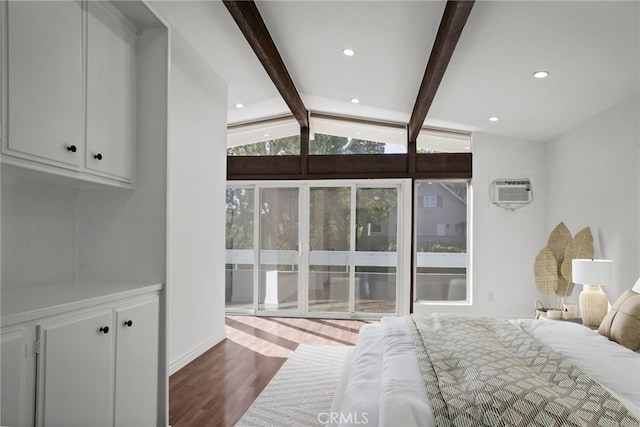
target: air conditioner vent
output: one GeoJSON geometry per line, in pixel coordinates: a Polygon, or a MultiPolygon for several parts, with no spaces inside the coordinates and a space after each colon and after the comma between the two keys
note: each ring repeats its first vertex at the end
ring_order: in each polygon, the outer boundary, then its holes
{"type": "Polygon", "coordinates": [[[529,179],[497,179],[493,181],[491,188],[491,202],[506,209],[513,210],[527,204],[531,203],[533,198],[531,184],[529,179]]]}

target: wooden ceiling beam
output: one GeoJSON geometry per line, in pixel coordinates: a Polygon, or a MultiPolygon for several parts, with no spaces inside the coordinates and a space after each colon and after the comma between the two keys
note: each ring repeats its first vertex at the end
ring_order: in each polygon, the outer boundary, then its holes
{"type": "Polygon", "coordinates": [[[260,14],[254,1],[235,1],[223,0],[224,4],[245,37],[292,113],[302,128],[308,127],[308,112],[297,90],[260,14]]]}
{"type": "Polygon", "coordinates": [[[408,142],[415,142],[426,117],[459,39],[474,4],[472,0],[455,1],[449,0],[446,5],[428,62],[408,126],[408,142]]]}

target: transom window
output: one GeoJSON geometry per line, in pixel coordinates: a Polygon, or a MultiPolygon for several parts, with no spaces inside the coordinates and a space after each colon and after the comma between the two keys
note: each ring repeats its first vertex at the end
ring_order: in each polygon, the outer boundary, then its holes
{"type": "Polygon", "coordinates": [[[229,127],[227,138],[227,156],[266,156],[289,155],[300,155],[300,129],[297,122],[291,117],[287,117],[234,126],[229,127]]]}
{"type": "Polygon", "coordinates": [[[407,153],[406,132],[405,126],[392,124],[378,124],[360,120],[352,120],[320,115],[312,115],[310,122],[311,129],[309,149],[309,155],[340,154],[370,154],[407,153]]]}

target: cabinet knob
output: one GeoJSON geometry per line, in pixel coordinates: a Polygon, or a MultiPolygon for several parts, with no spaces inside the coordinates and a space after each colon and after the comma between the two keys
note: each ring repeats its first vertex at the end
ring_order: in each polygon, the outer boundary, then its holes
{"type": "Polygon", "coordinates": [[[107,334],[109,331],[109,327],[107,326],[103,326],[105,327],[100,327],[99,332],[101,332],[105,334],[107,334]]]}
{"type": "Polygon", "coordinates": [[[93,155],[94,159],[98,160],[102,160],[103,157],[101,153],[98,153],[94,155],[94,157],[93,155]]]}
{"type": "Polygon", "coordinates": [[[132,327],[133,324],[132,320],[127,320],[129,321],[125,321],[123,324],[125,325],[123,326],[132,327]]]}
{"type": "Polygon", "coordinates": [[[67,145],[66,147],[67,151],[74,153],[78,150],[77,149],[76,145],[67,145]]]}

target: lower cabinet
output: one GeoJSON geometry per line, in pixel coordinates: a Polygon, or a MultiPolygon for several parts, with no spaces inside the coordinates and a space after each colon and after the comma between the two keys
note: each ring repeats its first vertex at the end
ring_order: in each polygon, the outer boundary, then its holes
{"type": "Polygon", "coordinates": [[[42,323],[37,327],[40,345],[38,376],[38,426],[68,426],[97,425],[106,426],[113,425],[113,399],[115,363],[114,350],[113,314],[111,310],[102,310],[42,323]]]}
{"type": "Polygon", "coordinates": [[[158,392],[159,296],[155,293],[107,304],[75,310],[2,329],[2,414],[1,425],[26,426],[37,426],[87,427],[92,426],[158,426],[158,392]]]}
{"type": "Polygon", "coordinates": [[[1,364],[1,393],[2,403],[0,417],[0,426],[33,426],[35,410],[35,359],[32,351],[35,338],[35,329],[19,326],[17,327],[3,328],[0,343],[1,354],[0,358],[1,364]]]}
{"type": "Polygon", "coordinates": [[[115,426],[157,426],[158,388],[158,345],[159,329],[158,325],[159,311],[158,299],[151,301],[143,302],[120,308],[116,310],[116,341],[115,418],[115,426]]]}

